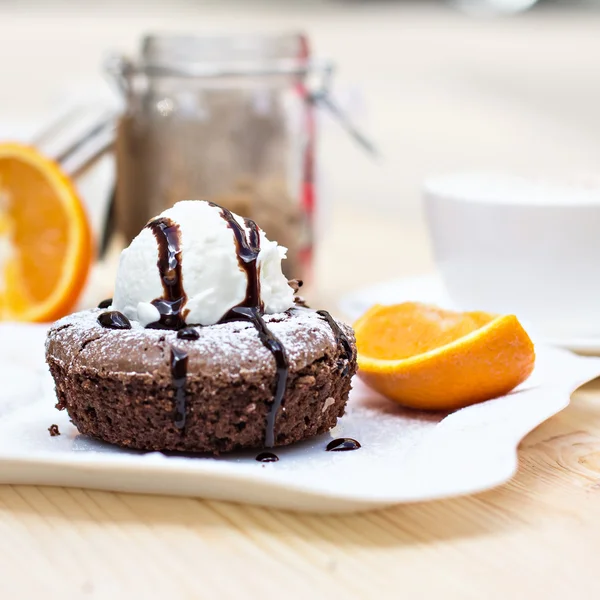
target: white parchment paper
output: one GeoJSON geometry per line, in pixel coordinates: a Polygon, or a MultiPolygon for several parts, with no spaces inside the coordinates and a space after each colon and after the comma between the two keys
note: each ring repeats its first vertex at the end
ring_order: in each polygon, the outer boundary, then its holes
{"type": "Polygon", "coordinates": [[[600,359],[577,356],[563,350],[538,346],[536,368],[530,379],[509,395],[446,415],[406,410],[368,389],[356,379],[346,414],[331,433],[278,451],[280,462],[267,464],[254,461],[255,453],[242,453],[215,458],[204,456],[172,456],[123,450],[79,435],[65,412],[56,411],[53,383],[43,361],[45,327],[29,325],[0,325],[0,482],[74,486],[110,490],[199,496],[299,510],[337,512],[368,509],[397,503],[429,500],[480,491],[505,482],[517,470],[516,451],[521,438],[549,417],[566,407],[574,389],[600,375],[600,359]],[[363,447],[353,452],[325,452],[325,446],[334,437],[355,437],[363,447]],[[51,438],[48,427],[55,422],[62,435],[51,438]]]}

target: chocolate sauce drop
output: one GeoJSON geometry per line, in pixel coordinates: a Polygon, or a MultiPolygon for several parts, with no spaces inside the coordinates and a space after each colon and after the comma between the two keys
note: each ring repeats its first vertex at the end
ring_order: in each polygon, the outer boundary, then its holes
{"type": "Polygon", "coordinates": [[[131,329],[131,324],[129,320],[125,315],[118,311],[110,311],[99,314],[97,321],[102,327],[111,329],[124,330],[131,329]]]}
{"type": "Polygon", "coordinates": [[[331,441],[326,447],[326,451],[349,451],[356,450],[361,448],[361,444],[357,441],[351,438],[339,438],[331,441]]]}
{"type": "Polygon", "coordinates": [[[183,429],[186,421],[186,385],[188,356],[185,351],[175,347],[171,347],[171,373],[175,390],[175,408],[174,423],[177,428],[183,429]]]}
{"type": "Polygon", "coordinates": [[[153,305],[157,308],[160,314],[159,320],[148,325],[147,328],[176,330],[187,327],[182,312],[187,299],[183,286],[181,266],[182,251],[181,250],[179,225],[167,218],[161,217],[150,222],[146,227],[151,229],[157,241],[158,249],[158,259],[157,264],[163,288],[163,296],[152,301],[153,305]]]}
{"type": "Polygon", "coordinates": [[[241,226],[230,211],[213,203],[209,205],[219,209],[222,217],[234,233],[238,263],[241,269],[245,272],[247,279],[246,294],[244,300],[237,306],[233,308],[222,318],[220,322],[235,321],[250,321],[256,329],[261,341],[274,357],[276,366],[276,375],[274,397],[267,419],[265,438],[265,446],[269,448],[275,446],[275,425],[277,414],[284,398],[289,371],[289,363],[285,349],[282,344],[271,332],[261,315],[264,308],[260,295],[260,271],[257,264],[258,256],[260,252],[260,236],[258,227],[251,219],[244,219],[245,228],[241,226]]]}
{"type": "Polygon", "coordinates": [[[331,328],[336,338],[337,344],[343,347],[346,363],[342,368],[342,376],[347,376],[349,369],[349,364],[353,357],[353,353],[351,345],[348,338],[327,310],[317,310],[317,314],[323,317],[327,322],[331,328]]]}
{"type": "Polygon", "coordinates": [[[103,300],[98,304],[98,308],[101,309],[107,309],[112,303],[112,298],[107,299],[103,300]]]}
{"type": "Polygon", "coordinates": [[[275,454],[270,452],[263,452],[257,455],[255,460],[261,462],[275,462],[279,461],[279,457],[275,454]]]}
{"type": "Polygon", "coordinates": [[[180,329],[177,333],[177,338],[185,340],[194,341],[200,338],[200,335],[196,328],[191,327],[187,327],[183,329],[180,329]]]}

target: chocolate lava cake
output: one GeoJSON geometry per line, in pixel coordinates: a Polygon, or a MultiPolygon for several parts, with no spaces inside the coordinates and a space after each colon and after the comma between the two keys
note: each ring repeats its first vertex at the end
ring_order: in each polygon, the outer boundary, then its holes
{"type": "Polygon", "coordinates": [[[95,309],[74,314],[57,322],[48,333],[47,361],[55,381],[59,409],[66,409],[79,432],[122,446],[140,449],[219,453],[237,449],[287,445],[330,430],[344,411],[352,376],[356,369],[356,353],[353,335],[349,327],[339,325],[349,347],[340,342],[325,317],[306,309],[295,309],[279,315],[264,316],[264,321],[285,349],[289,366],[284,394],[274,422],[274,440],[267,440],[275,396],[276,362],[251,323],[233,321],[206,327],[191,327],[177,331],[146,329],[132,325],[132,329],[108,329],[98,323],[98,316],[106,311],[95,309]],[[185,377],[178,376],[178,360],[187,360],[185,377]]]}
{"type": "MultiPolygon", "coordinates": [[[[157,321],[144,324],[115,309],[115,301],[103,303],[100,308],[79,312],[61,319],[50,328],[46,345],[46,358],[55,383],[59,410],[65,409],[79,432],[120,446],[145,450],[221,453],[239,449],[268,448],[290,444],[330,430],[344,411],[356,365],[356,344],[351,328],[334,320],[326,311],[315,311],[296,304],[280,312],[266,314],[261,289],[261,280],[268,296],[272,285],[261,277],[261,266],[273,276],[273,269],[260,262],[261,244],[271,244],[252,221],[242,220],[225,209],[212,204],[229,229],[239,271],[247,278],[246,297],[226,312],[218,322],[202,326],[185,322],[191,315],[182,268],[186,255],[179,225],[165,213],[146,226],[156,238],[153,262],[163,287],[162,296],[152,299],[150,308],[156,311],[157,321]]],[[[284,286],[293,300],[293,294],[284,278],[284,286]]]]}

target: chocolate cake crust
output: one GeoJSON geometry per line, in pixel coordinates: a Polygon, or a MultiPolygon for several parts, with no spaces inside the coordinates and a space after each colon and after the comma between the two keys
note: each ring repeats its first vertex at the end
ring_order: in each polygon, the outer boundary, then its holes
{"type": "MultiPolygon", "coordinates": [[[[95,309],[74,314],[59,321],[49,331],[46,351],[47,361],[55,381],[59,409],[66,409],[80,432],[118,445],[138,449],[217,453],[246,448],[263,448],[265,440],[265,425],[274,397],[275,362],[271,353],[265,348],[252,324],[245,322],[232,322],[197,328],[198,340],[179,339],[176,331],[145,329],[132,322],[132,330],[111,330],[98,325],[97,318],[102,311],[95,309]],[[171,352],[173,347],[185,350],[188,358],[186,385],[186,420],[183,429],[175,425],[175,393],[171,371],[171,352]]],[[[356,349],[352,329],[339,323],[351,346],[351,357],[339,343],[330,325],[316,312],[305,309],[293,309],[286,313],[264,316],[265,321],[284,346],[290,364],[285,396],[275,422],[275,446],[285,445],[328,431],[343,413],[356,367],[356,349]]]]}

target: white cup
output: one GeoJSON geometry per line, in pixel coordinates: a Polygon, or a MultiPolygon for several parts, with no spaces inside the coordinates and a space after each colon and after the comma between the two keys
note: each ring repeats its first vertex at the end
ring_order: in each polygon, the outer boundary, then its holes
{"type": "Polygon", "coordinates": [[[541,335],[562,338],[573,336],[583,337],[600,335],[600,185],[559,185],[511,176],[484,174],[462,174],[429,179],[424,185],[425,207],[437,264],[448,292],[454,303],[464,309],[476,309],[499,313],[512,313],[530,324],[541,335]]]}

